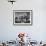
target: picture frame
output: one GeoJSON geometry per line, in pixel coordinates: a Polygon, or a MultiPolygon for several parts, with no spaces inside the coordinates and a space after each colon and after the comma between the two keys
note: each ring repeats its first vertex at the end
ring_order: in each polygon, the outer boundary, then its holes
{"type": "Polygon", "coordinates": [[[13,10],[13,25],[32,25],[33,21],[33,11],[31,10],[13,10]]]}

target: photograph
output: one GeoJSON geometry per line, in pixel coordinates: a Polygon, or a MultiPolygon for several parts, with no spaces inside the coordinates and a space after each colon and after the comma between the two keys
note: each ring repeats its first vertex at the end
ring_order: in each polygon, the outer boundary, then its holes
{"type": "Polygon", "coordinates": [[[0,0],[0,46],[46,46],[46,0],[0,0]]]}
{"type": "Polygon", "coordinates": [[[25,24],[27,25],[28,24],[32,24],[32,10],[13,10],[13,24],[21,24],[19,25],[23,24],[21,25],[25,24]]]}

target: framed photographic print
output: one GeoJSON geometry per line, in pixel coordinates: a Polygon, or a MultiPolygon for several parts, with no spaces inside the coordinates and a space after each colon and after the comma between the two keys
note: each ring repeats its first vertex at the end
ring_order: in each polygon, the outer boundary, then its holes
{"type": "Polygon", "coordinates": [[[13,24],[16,25],[32,25],[32,10],[13,10],[13,24]]]}

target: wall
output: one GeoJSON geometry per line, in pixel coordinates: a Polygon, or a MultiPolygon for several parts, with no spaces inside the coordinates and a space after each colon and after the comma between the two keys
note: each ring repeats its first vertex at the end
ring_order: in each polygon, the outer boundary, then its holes
{"type": "Polygon", "coordinates": [[[12,40],[10,39],[15,40],[15,38],[16,38],[18,33],[21,32],[25,32],[31,35],[30,37],[34,40],[41,41],[39,40],[44,40],[42,41],[46,40],[46,1],[44,0],[17,0],[14,4],[13,6],[10,2],[9,2],[6,0],[0,0],[0,40],[12,40]],[[23,10],[21,9],[25,10],[29,10],[32,9],[33,11],[33,25],[31,26],[14,26],[13,23],[13,10],[23,10]]]}

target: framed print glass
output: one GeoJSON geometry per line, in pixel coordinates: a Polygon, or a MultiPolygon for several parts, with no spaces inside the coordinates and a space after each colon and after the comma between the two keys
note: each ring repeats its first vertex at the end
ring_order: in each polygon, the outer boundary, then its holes
{"type": "Polygon", "coordinates": [[[16,25],[32,25],[32,10],[13,10],[13,24],[16,25]]]}

